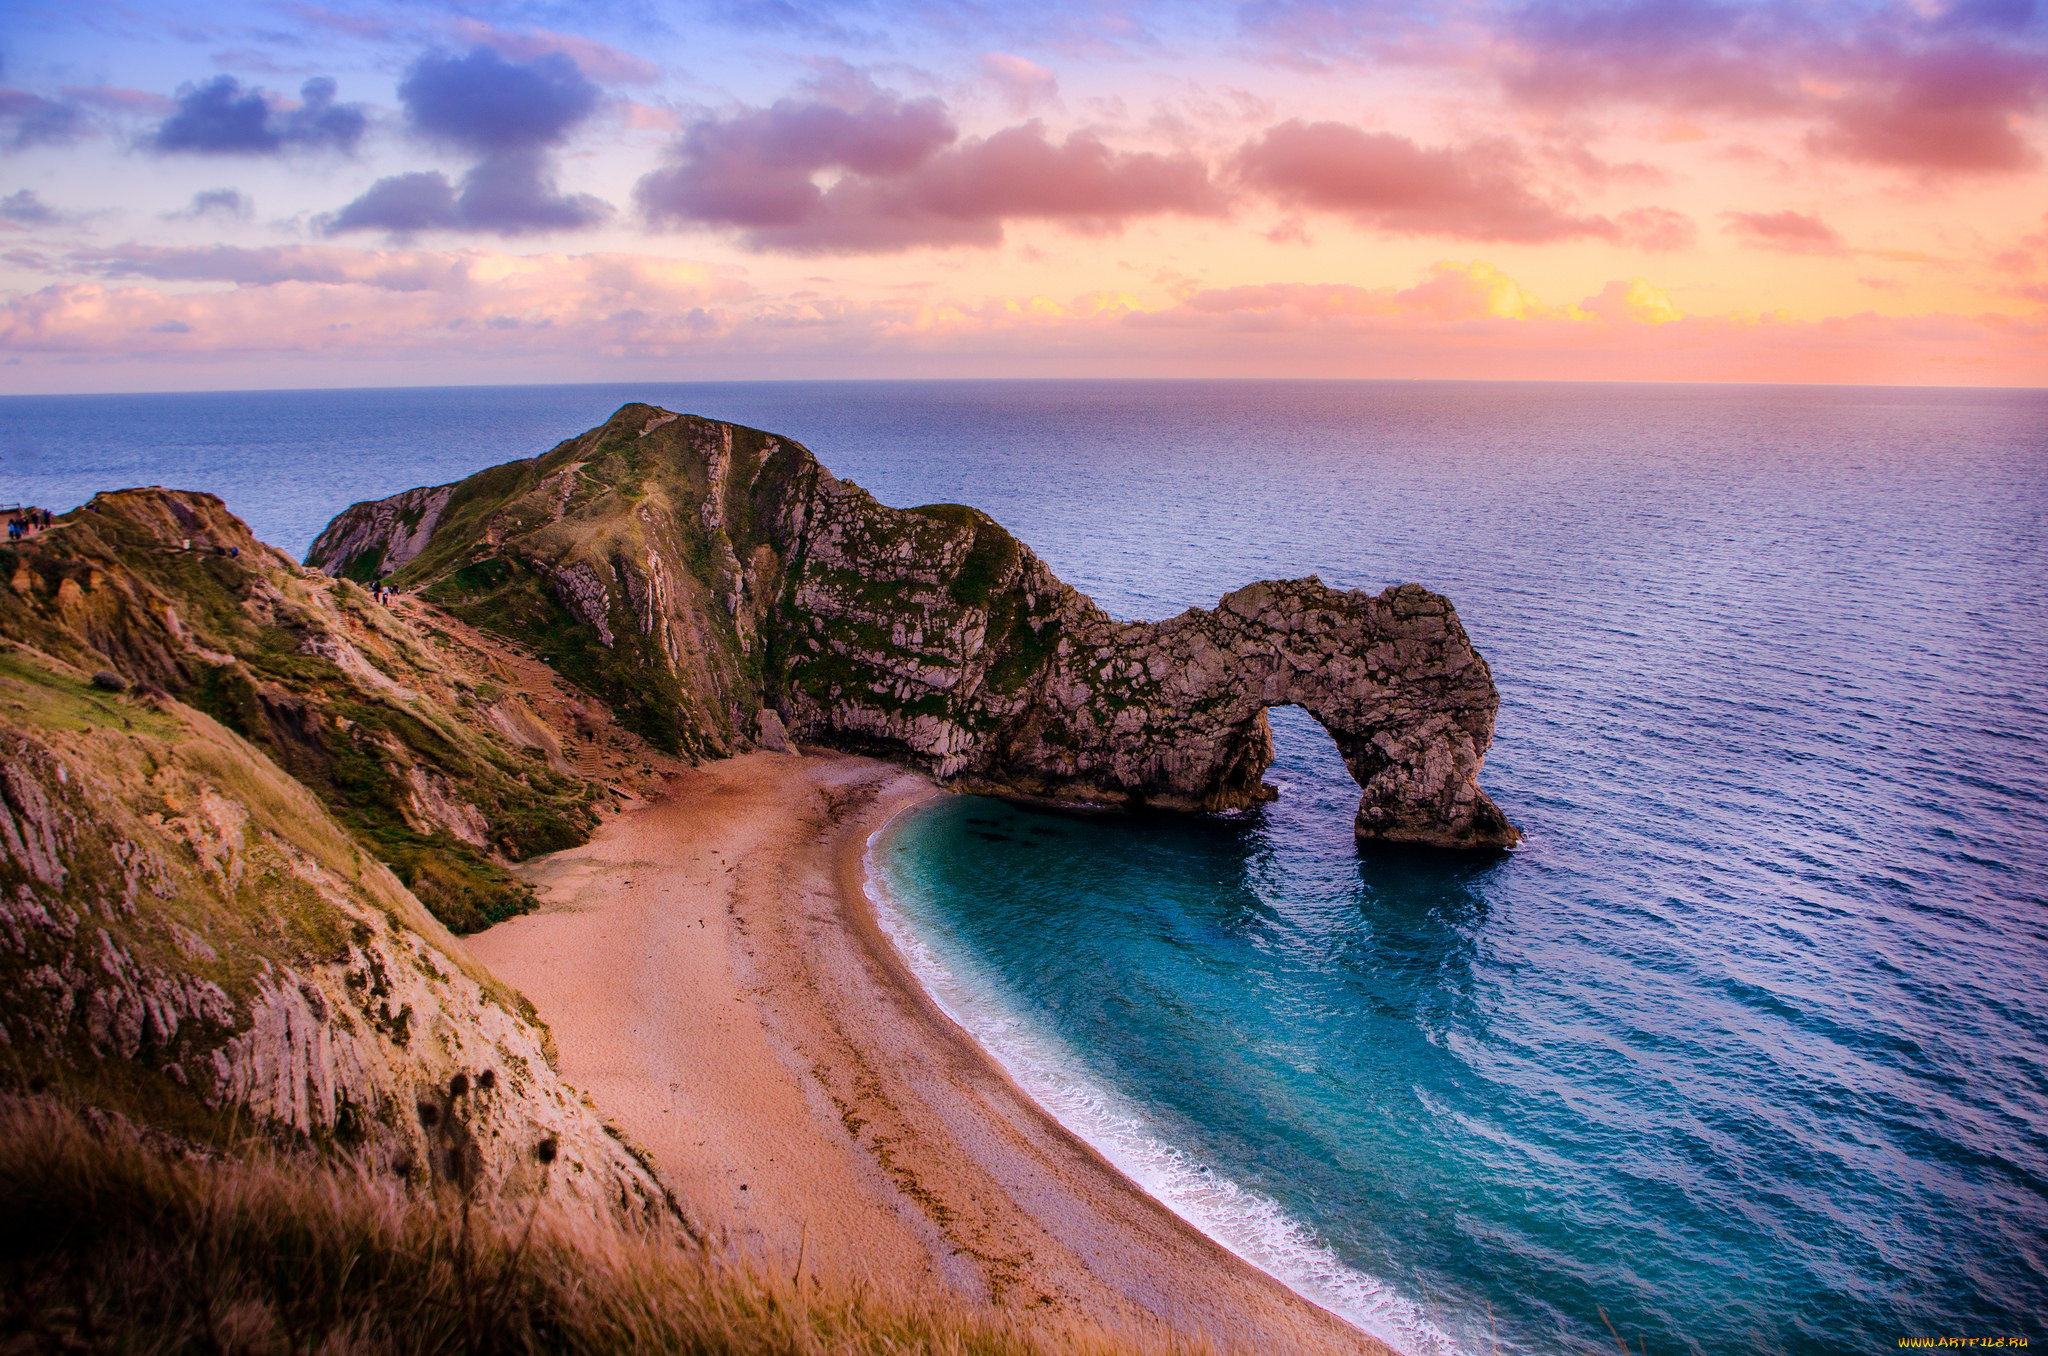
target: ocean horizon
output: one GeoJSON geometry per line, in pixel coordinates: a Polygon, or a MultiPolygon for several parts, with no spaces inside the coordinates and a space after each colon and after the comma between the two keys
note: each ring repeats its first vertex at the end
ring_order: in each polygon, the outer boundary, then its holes
{"type": "Polygon", "coordinates": [[[1419,582],[1450,596],[1503,694],[1484,784],[1527,838],[1515,852],[1481,861],[1357,847],[1349,822],[1358,794],[1325,731],[1292,707],[1274,711],[1277,801],[1235,816],[1081,815],[973,797],[945,797],[894,823],[869,849],[883,923],[936,999],[1052,1114],[1220,1243],[1413,1354],[1604,1346],[1608,1326],[1657,1350],[1805,1352],[1960,1333],[2026,1332],[2048,1309],[2048,683],[2048,392],[2031,389],[1396,382],[958,381],[374,389],[0,398],[0,496],[66,510],[98,490],[148,482],[211,492],[295,557],[341,507],[546,451],[634,398],[787,434],[890,505],[961,502],[987,511],[1117,617],[1161,619],[1255,579],[1315,575],[1342,589],[1419,582]]]}

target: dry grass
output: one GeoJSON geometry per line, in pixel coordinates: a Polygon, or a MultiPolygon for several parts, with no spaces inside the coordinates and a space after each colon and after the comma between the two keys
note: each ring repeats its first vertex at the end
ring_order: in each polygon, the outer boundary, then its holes
{"type": "Polygon", "coordinates": [[[0,1356],[59,1351],[308,1353],[581,1352],[788,1353],[792,1356],[876,1356],[915,1353],[1003,1356],[1188,1351],[1153,1339],[1038,1325],[943,1297],[892,1295],[772,1275],[718,1253],[542,1212],[538,1218],[500,1213],[454,1196],[412,1199],[343,1168],[264,1157],[203,1161],[154,1150],[131,1130],[44,1099],[0,1098],[0,1356]]]}

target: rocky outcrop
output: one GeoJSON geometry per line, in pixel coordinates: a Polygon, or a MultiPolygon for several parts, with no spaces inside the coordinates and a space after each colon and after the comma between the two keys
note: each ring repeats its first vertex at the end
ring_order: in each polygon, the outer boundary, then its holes
{"type": "Polygon", "coordinates": [[[1264,713],[1272,705],[1302,705],[1330,731],[1363,793],[1355,827],[1361,840],[1497,850],[1518,835],[1477,784],[1499,702],[1491,676],[1447,600],[1412,583],[1374,595],[1330,589],[1314,579],[1251,584],[1218,604],[1158,623],[1120,623],[1055,577],[1032,552],[984,514],[955,504],[896,510],[830,473],[800,444],[755,430],[630,404],[607,423],[537,459],[491,469],[465,482],[349,509],[324,532],[308,563],[337,572],[368,553],[399,551],[397,503],[448,503],[432,538],[393,577],[474,623],[518,638],[612,701],[652,741],[692,755],[716,755],[780,737],[904,758],[964,788],[1083,801],[1223,810],[1260,800],[1273,749],[1264,713]]]}
{"type": "Polygon", "coordinates": [[[372,512],[332,523],[311,549],[336,563],[335,574],[367,584],[377,582],[414,560],[429,542],[450,499],[453,487],[413,490],[377,503],[372,512]]]}
{"type": "MultiPolygon", "coordinates": [[[[260,542],[212,495],[149,489],[108,492],[2,556],[11,587],[0,591],[0,633],[89,672],[105,670],[132,686],[177,697],[250,740],[314,792],[451,927],[468,932],[526,908],[531,894],[503,864],[582,841],[625,773],[613,766],[585,769],[573,763],[526,703],[560,681],[544,670],[510,681],[504,656],[488,655],[447,618],[425,629],[378,603],[362,587],[306,570],[260,542]]],[[[380,559],[412,559],[449,501],[448,494],[407,496],[374,519],[380,559]]]]}
{"type": "Polygon", "coordinates": [[[371,1168],[413,1182],[516,1196],[540,1191],[646,1219],[670,1209],[655,1177],[550,1066],[547,1034],[521,1000],[474,963],[388,870],[367,855],[315,798],[252,745],[170,698],[109,692],[58,660],[22,645],[0,649],[0,1041],[6,1081],[51,1088],[201,1143],[231,1144],[255,1128],[288,1145],[348,1151],[371,1168]]]}

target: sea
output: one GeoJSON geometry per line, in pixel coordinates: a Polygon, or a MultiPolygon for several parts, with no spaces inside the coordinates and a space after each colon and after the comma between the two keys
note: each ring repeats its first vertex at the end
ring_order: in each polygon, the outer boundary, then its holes
{"type": "Polygon", "coordinates": [[[644,384],[0,399],[0,495],[64,510],[103,488],[150,483],[217,492],[264,538],[298,554],[342,506],[541,452],[635,399],[786,433],[891,505],[961,502],[988,510],[1116,616],[1162,619],[1258,578],[1309,576],[1367,591],[1415,580],[1451,597],[1503,696],[1483,784],[1526,836],[1515,852],[1486,858],[1357,847],[1350,828],[1358,794],[1325,731],[1298,708],[1274,709],[1276,801],[1233,816],[1066,813],[961,795],[894,820],[868,849],[878,911],[934,997],[1057,1118],[1220,1244],[1414,1356],[1506,1352],[1841,1353],[1960,1338],[2048,1340],[2048,391],[1450,383],[1050,382],[644,384]]]}

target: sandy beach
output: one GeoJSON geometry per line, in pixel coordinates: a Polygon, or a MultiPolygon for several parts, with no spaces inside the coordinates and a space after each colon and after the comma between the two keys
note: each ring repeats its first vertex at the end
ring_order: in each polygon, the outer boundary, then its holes
{"type": "Polygon", "coordinates": [[[878,927],[864,891],[864,844],[892,814],[937,791],[923,778],[887,763],[839,755],[759,753],[693,768],[671,779],[664,797],[611,818],[588,844],[526,866],[544,907],[467,940],[477,957],[533,1000],[559,1045],[561,1072],[647,1150],[693,1217],[732,1248],[776,1265],[907,1289],[934,1287],[1117,1330],[1205,1337],[1226,1350],[1380,1352],[1389,1350],[1226,1252],[1142,1192],[1049,1118],[929,999],[878,927]]]}

